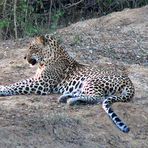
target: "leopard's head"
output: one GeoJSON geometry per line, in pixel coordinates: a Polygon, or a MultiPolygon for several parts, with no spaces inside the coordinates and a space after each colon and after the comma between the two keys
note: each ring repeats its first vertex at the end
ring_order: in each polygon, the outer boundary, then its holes
{"type": "Polygon", "coordinates": [[[59,47],[58,43],[57,42],[53,37],[48,35],[43,35],[45,36],[41,36],[34,38],[32,42],[30,43],[29,48],[26,55],[25,55],[24,59],[28,59],[26,60],[32,65],[38,64],[40,65],[44,65],[48,62],[49,63],[53,61],[51,60],[54,60],[58,49],[59,47]]]}

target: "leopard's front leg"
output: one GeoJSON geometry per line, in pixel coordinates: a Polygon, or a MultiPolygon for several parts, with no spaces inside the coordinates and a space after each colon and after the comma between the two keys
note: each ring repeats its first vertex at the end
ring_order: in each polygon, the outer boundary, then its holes
{"type": "Polygon", "coordinates": [[[40,79],[30,78],[29,79],[23,80],[13,84],[6,86],[0,86],[0,96],[6,96],[17,95],[32,94],[32,93],[34,94],[45,95],[50,93],[51,91],[51,90],[50,86],[46,85],[48,84],[46,83],[40,79]]]}

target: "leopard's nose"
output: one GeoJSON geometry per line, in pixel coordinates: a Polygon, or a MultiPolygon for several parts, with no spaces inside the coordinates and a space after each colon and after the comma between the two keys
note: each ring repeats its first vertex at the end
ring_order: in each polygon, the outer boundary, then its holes
{"type": "Polygon", "coordinates": [[[26,59],[26,56],[24,56],[24,59],[26,59]]]}

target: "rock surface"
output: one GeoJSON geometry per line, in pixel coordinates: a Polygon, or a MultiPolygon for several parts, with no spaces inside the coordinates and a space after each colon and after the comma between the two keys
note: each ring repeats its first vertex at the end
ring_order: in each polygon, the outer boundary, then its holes
{"type": "MultiPolygon", "coordinates": [[[[20,96],[0,97],[0,147],[3,148],[60,148],[144,148],[148,147],[148,66],[148,6],[136,9],[127,9],[121,12],[117,12],[97,19],[93,19],[77,23],[57,31],[55,35],[57,36],[71,56],[84,63],[90,64],[115,63],[120,66],[124,66],[128,69],[129,75],[135,85],[136,93],[132,102],[126,103],[117,103],[112,106],[116,112],[129,126],[131,130],[127,135],[119,131],[112,123],[101,107],[101,105],[84,105],[69,107],[64,104],[58,104],[57,101],[58,95],[42,96],[37,96],[33,95],[27,96],[20,96]]],[[[23,59],[29,39],[22,39],[17,42],[9,41],[1,42],[0,47],[0,84],[6,85],[28,77],[34,74],[36,67],[30,68],[27,63],[23,59]]]]}

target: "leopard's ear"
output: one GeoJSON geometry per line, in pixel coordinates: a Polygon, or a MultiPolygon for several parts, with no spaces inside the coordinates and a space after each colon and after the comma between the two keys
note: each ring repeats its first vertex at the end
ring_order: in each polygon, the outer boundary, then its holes
{"type": "Polygon", "coordinates": [[[41,35],[43,36],[38,36],[36,39],[37,42],[42,44],[45,45],[46,41],[46,40],[45,36],[41,35]]]}

